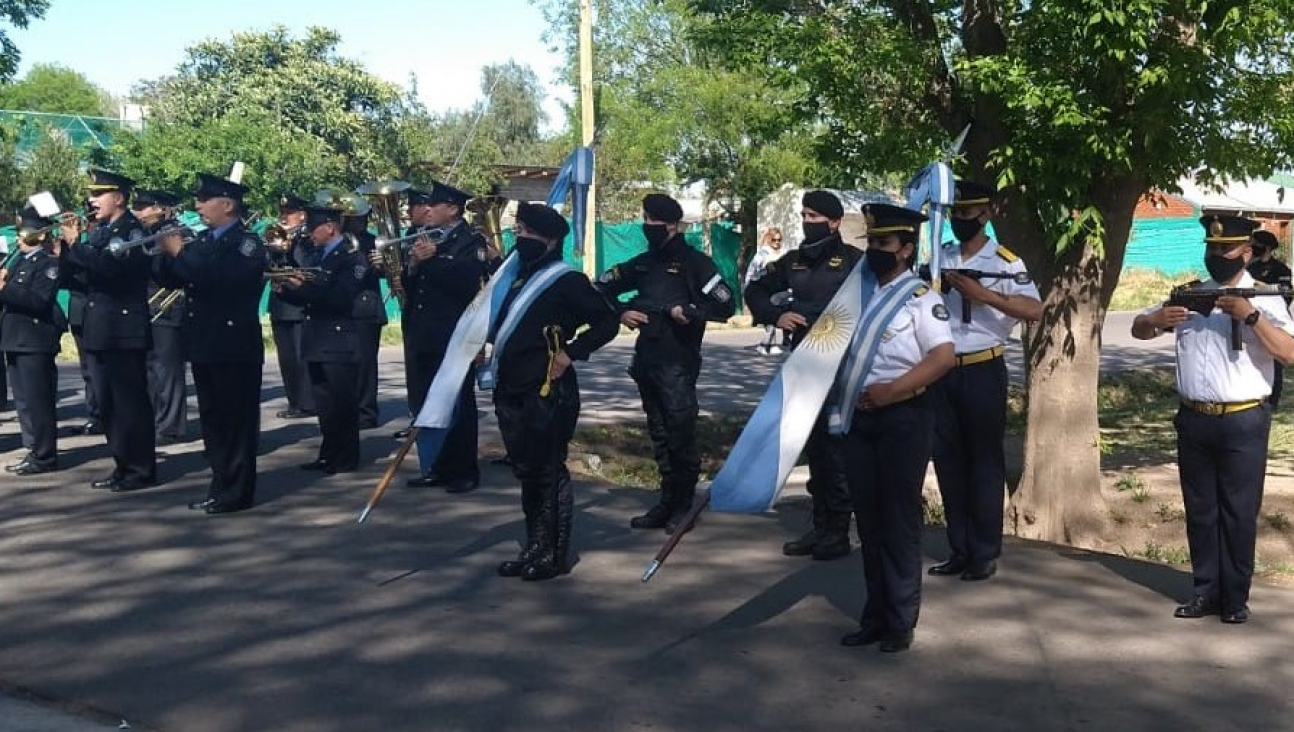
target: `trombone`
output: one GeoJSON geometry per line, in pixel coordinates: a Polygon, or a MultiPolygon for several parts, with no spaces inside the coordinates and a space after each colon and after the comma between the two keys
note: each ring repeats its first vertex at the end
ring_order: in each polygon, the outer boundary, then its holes
{"type": "Polygon", "coordinates": [[[265,281],[273,283],[281,283],[293,278],[300,278],[307,282],[326,281],[329,275],[328,271],[320,267],[302,267],[280,266],[278,267],[271,267],[264,272],[263,276],[265,281]]]}
{"type": "Polygon", "coordinates": [[[114,238],[110,240],[107,246],[108,251],[115,256],[122,257],[127,256],[132,249],[141,248],[147,256],[153,256],[158,254],[158,242],[162,239],[174,235],[181,235],[181,247],[198,239],[200,235],[188,227],[181,224],[177,224],[165,228],[151,235],[127,241],[119,238],[114,238]]]}

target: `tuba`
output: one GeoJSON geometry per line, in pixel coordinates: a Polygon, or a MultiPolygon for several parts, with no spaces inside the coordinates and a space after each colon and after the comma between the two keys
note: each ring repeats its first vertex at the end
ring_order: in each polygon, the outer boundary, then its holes
{"type": "Polygon", "coordinates": [[[468,201],[465,208],[470,215],[470,223],[483,234],[501,256],[503,249],[503,244],[501,220],[503,211],[509,203],[509,199],[499,195],[489,195],[476,197],[468,201]]]}
{"type": "Polygon", "coordinates": [[[406,297],[402,277],[405,265],[405,249],[400,240],[401,227],[400,202],[401,194],[411,186],[408,182],[389,180],[366,184],[357,188],[355,192],[368,201],[375,219],[378,232],[377,254],[381,257],[382,267],[392,292],[403,307],[406,297]]]}

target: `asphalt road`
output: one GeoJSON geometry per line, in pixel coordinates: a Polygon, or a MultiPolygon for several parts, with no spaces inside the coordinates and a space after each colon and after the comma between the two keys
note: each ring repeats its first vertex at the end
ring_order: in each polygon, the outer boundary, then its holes
{"type": "MultiPolygon", "coordinates": [[[[207,474],[196,443],[165,448],[159,488],[117,496],[87,489],[109,466],[101,438],[64,439],[63,472],[37,480],[0,482],[0,684],[26,688],[88,717],[66,717],[69,725],[116,719],[161,732],[514,730],[714,732],[764,730],[1289,730],[1294,672],[1294,592],[1264,586],[1254,591],[1252,623],[1239,627],[1170,618],[1174,600],[1190,593],[1188,576],[1170,567],[1047,545],[1010,540],[1000,575],[989,583],[927,581],[916,647],[898,657],[838,646],[837,637],[853,628],[862,602],[861,566],[856,556],[828,563],[782,558],[779,544],[805,523],[804,497],[793,491],[767,516],[708,516],[650,585],[637,579],[664,535],[628,530],[626,519],[651,503],[650,494],[613,486],[579,483],[575,543],[581,559],[572,576],[534,585],[496,577],[493,566],[514,553],[521,526],[516,484],[505,470],[487,464],[482,489],[462,497],[397,485],[365,526],[353,522],[394,446],[387,432],[401,422],[400,376],[393,364],[382,381],[388,425],[365,435],[363,473],[326,478],[294,468],[312,457],[318,432],[309,422],[275,420],[283,395],[268,371],[259,506],[245,514],[206,518],[183,507],[204,492],[207,474]]],[[[753,405],[778,360],[753,354],[758,331],[716,332],[708,341],[702,399],[707,410],[753,405]]],[[[624,374],[629,344],[620,340],[582,371],[587,420],[637,418],[636,401],[624,374]]],[[[1107,368],[1171,361],[1171,352],[1122,346],[1111,332],[1107,368]]],[[[0,730],[31,730],[16,713],[13,701],[0,701],[0,730]]],[[[945,555],[941,535],[925,537],[928,563],[945,555]]],[[[14,424],[2,426],[11,459],[14,424]]]]}

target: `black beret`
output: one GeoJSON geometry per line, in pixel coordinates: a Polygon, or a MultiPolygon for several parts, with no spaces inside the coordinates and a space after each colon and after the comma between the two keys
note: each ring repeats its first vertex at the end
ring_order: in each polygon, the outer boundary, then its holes
{"type": "Polygon", "coordinates": [[[463,207],[473,197],[470,193],[440,182],[432,181],[431,186],[424,190],[408,188],[408,200],[410,205],[432,205],[440,203],[447,203],[463,207]]]}
{"type": "Polygon", "coordinates": [[[91,179],[89,191],[92,196],[97,194],[116,191],[128,196],[135,185],[135,181],[123,175],[116,173],[95,168],[90,168],[88,172],[91,179]]]}
{"type": "Polygon", "coordinates": [[[997,192],[994,187],[967,180],[957,180],[955,183],[954,206],[965,206],[986,204],[990,203],[997,192]]]}
{"type": "Polygon", "coordinates": [[[193,194],[195,198],[200,200],[221,197],[241,201],[248,189],[240,184],[228,180],[219,176],[199,172],[197,176],[197,186],[193,194]]]}
{"type": "Polygon", "coordinates": [[[570,226],[564,217],[554,209],[546,205],[521,202],[518,206],[515,218],[542,237],[559,241],[564,240],[570,230],[570,226]]]}
{"type": "Polygon", "coordinates": [[[280,194],[278,201],[278,209],[285,211],[304,211],[311,203],[291,192],[285,192],[280,194]]]}
{"type": "Polygon", "coordinates": [[[1262,225],[1258,221],[1238,216],[1222,215],[1211,214],[1202,216],[1199,221],[1206,231],[1205,243],[1245,243],[1249,241],[1252,233],[1262,225]]]}
{"type": "Polygon", "coordinates": [[[133,204],[135,208],[142,208],[150,206],[173,207],[178,206],[181,201],[180,196],[165,191],[157,190],[138,190],[135,195],[133,204]]]}
{"type": "Polygon", "coordinates": [[[922,223],[928,220],[926,215],[918,211],[899,206],[887,204],[874,203],[864,206],[864,214],[867,227],[866,236],[881,236],[900,233],[918,233],[922,223]]]}
{"type": "Polygon", "coordinates": [[[832,220],[838,220],[844,218],[844,208],[839,198],[834,194],[825,190],[813,190],[805,192],[802,198],[802,207],[815,212],[832,220]]]}
{"type": "Polygon", "coordinates": [[[1279,243],[1277,238],[1273,232],[1266,230],[1260,229],[1252,233],[1253,244],[1259,248],[1270,249],[1274,249],[1278,247],[1279,243]]]}
{"type": "Polygon", "coordinates": [[[653,193],[645,196],[642,202],[642,209],[646,215],[658,221],[669,223],[677,223],[683,219],[683,211],[681,205],[673,198],[667,195],[658,193],[653,193]]]}
{"type": "Polygon", "coordinates": [[[306,231],[311,231],[322,224],[329,223],[340,224],[342,215],[342,210],[335,208],[316,205],[309,205],[304,208],[306,215],[306,231]]]}

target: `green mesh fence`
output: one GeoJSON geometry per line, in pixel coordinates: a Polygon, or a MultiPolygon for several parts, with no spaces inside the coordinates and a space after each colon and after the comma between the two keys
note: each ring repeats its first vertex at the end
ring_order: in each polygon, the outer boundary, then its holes
{"type": "Polygon", "coordinates": [[[14,124],[18,130],[17,150],[20,155],[28,152],[36,146],[47,129],[58,131],[75,147],[107,149],[114,136],[128,128],[121,120],[115,118],[97,117],[13,110],[0,110],[0,123],[14,124]]]}

